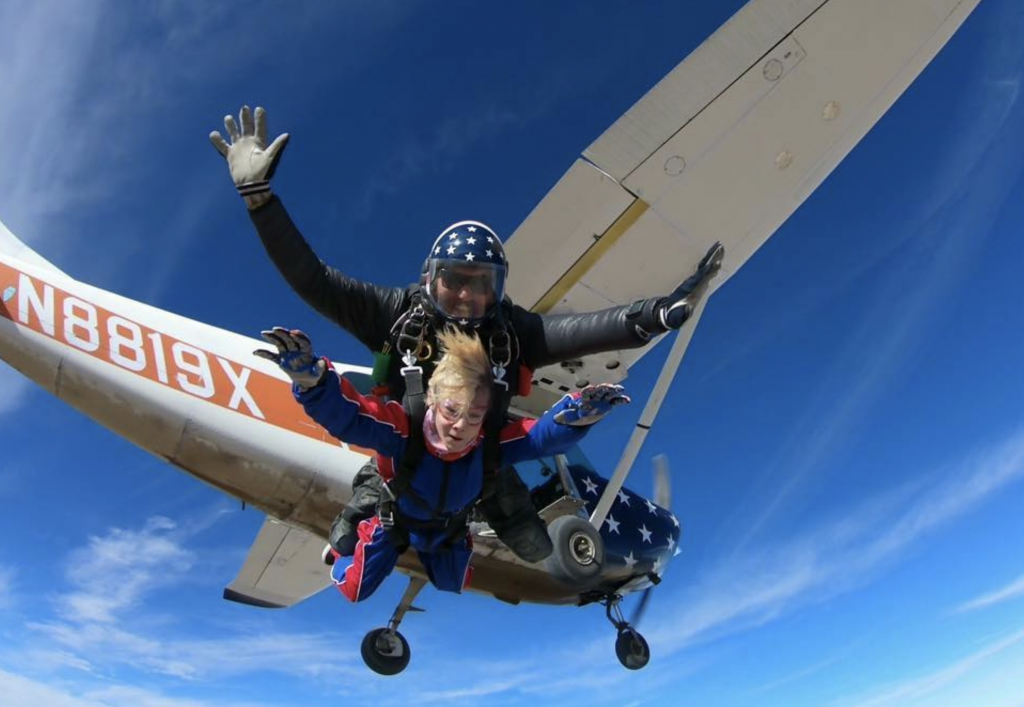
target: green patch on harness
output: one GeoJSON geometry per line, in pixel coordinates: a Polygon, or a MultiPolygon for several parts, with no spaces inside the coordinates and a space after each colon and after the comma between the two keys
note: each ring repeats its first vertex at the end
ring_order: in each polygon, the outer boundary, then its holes
{"type": "Polygon", "coordinates": [[[380,385],[385,385],[388,381],[388,372],[390,367],[391,357],[391,353],[379,352],[375,352],[372,373],[372,378],[375,384],[380,385]]]}

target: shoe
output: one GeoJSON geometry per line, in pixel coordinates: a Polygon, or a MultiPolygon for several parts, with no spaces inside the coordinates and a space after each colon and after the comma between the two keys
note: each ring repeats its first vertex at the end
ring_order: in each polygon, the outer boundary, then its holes
{"type": "Polygon", "coordinates": [[[329,543],[324,548],[321,555],[323,563],[327,566],[333,566],[337,557],[337,554],[329,543]]]}

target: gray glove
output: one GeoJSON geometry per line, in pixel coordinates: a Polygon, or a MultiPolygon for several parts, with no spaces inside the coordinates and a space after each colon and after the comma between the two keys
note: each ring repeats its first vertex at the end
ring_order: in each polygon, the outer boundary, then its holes
{"type": "Polygon", "coordinates": [[[270,194],[269,184],[289,138],[287,132],[279,136],[267,147],[267,129],[265,111],[261,106],[255,109],[255,121],[249,106],[242,106],[239,115],[241,130],[232,115],[225,116],[224,123],[231,142],[227,142],[217,130],[210,133],[210,142],[226,158],[232,179],[239,192],[252,207],[253,198],[261,203],[267,199],[256,195],[270,194]]]}
{"type": "Polygon", "coordinates": [[[318,385],[324,379],[327,369],[327,364],[325,360],[314,355],[310,339],[301,330],[290,330],[280,327],[275,327],[271,330],[261,331],[261,338],[275,346],[276,351],[260,349],[253,352],[257,356],[277,363],[299,389],[304,392],[318,385]]]}
{"type": "Polygon", "coordinates": [[[559,424],[579,427],[592,425],[606,415],[614,406],[630,403],[630,397],[625,394],[623,386],[607,383],[594,386],[587,386],[580,391],[579,397],[555,415],[554,421],[559,424]]]}
{"type": "Polygon", "coordinates": [[[719,272],[724,254],[724,246],[719,242],[715,242],[700,261],[694,274],[688,278],[669,295],[658,309],[658,317],[661,324],[667,329],[678,329],[689,319],[701,298],[704,294],[711,279],[719,272]]]}

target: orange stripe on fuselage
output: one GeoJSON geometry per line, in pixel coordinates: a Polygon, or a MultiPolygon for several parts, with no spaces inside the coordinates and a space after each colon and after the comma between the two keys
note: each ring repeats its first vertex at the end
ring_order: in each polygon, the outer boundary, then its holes
{"type": "MultiPolygon", "coordinates": [[[[337,443],[326,431],[305,415],[293,397],[288,383],[148,327],[0,262],[0,316],[69,347],[161,385],[313,439],[337,443]]],[[[374,452],[349,445],[352,450],[368,456],[374,452]]]]}

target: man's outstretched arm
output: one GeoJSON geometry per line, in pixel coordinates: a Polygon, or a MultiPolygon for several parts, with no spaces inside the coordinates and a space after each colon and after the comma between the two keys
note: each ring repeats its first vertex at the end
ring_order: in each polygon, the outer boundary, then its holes
{"type": "Polygon", "coordinates": [[[318,312],[351,333],[371,350],[379,350],[387,339],[390,325],[404,309],[405,289],[383,287],[351,278],[322,262],[303,237],[277,197],[271,192],[270,183],[287,143],[288,134],[283,134],[268,145],[267,113],[259,106],[254,113],[243,105],[237,122],[230,114],[224,120],[228,140],[216,131],[210,134],[211,143],[226,160],[232,180],[246,204],[254,225],[269,256],[293,290],[318,312]]]}
{"type": "Polygon", "coordinates": [[[646,345],[654,336],[679,328],[689,319],[712,278],[718,273],[724,253],[723,245],[715,243],[699,263],[694,273],[667,296],[650,298],[633,303],[588,313],[557,315],[538,315],[515,306],[512,313],[513,322],[521,343],[524,363],[532,370],[545,366],[605,351],[634,349],[646,345]]]}

